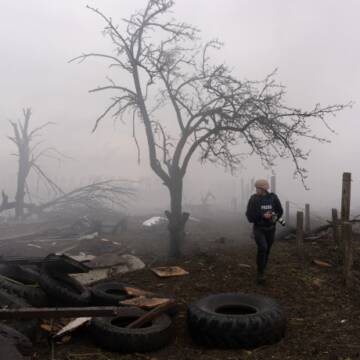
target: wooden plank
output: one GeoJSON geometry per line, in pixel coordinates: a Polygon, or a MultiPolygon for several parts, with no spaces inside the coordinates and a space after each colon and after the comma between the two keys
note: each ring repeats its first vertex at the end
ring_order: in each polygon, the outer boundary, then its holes
{"type": "Polygon", "coordinates": [[[152,270],[157,276],[162,277],[166,277],[183,276],[189,274],[187,271],[182,268],[178,266],[170,266],[168,267],[161,267],[151,268],[151,272],[152,270]]]}
{"type": "Polygon", "coordinates": [[[50,318],[76,318],[80,317],[113,316],[120,315],[126,312],[126,308],[122,307],[103,306],[101,307],[70,307],[48,308],[30,308],[8,309],[0,309],[0,320],[13,319],[24,319],[43,318],[41,319],[50,318]]]}
{"type": "Polygon", "coordinates": [[[169,309],[175,304],[175,300],[170,300],[166,303],[158,306],[145,314],[128,325],[127,328],[138,328],[140,327],[149,321],[153,320],[154,319],[169,309]]]}
{"type": "Polygon", "coordinates": [[[124,305],[130,306],[134,306],[146,309],[152,309],[159,306],[160,305],[166,304],[171,300],[168,298],[157,298],[155,297],[151,298],[143,296],[139,296],[134,298],[121,301],[120,303],[124,305]]]}
{"type": "Polygon", "coordinates": [[[57,338],[64,335],[74,331],[80,327],[81,327],[88,323],[91,319],[91,317],[79,317],[81,318],[77,318],[71,321],[60,330],[54,335],[54,338],[57,338]]]}
{"type": "Polygon", "coordinates": [[[124,287],[125,292],[129,295],[138,297],[141,296],[150,296],[148,297],[154,296],[154,293],[142,289],[130,287],[124,287]]]}

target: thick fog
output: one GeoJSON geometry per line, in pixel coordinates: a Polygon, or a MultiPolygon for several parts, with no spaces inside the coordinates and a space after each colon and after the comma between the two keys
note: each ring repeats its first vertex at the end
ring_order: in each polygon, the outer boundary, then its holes
{"type": "MultiPolygon", "coordinates": [[[[95,121],[109,103],[110,93],[88,94],[89,90],[106,83],[106,76],[116,77],[116,71],[108,68],[108,62],[92,58],[81,64],[67,62],[84,52],[112,52],[112,43],[101,34],[104,24],[100,18],[86,8],[87,4],[98,8],[118,22],[145,6],[146,0],[76,0],[26,0],[21,1],[1,0],[0,24],[1,80],[0,115],[0,158],[1,170],[0,187],[7,190],[10,196],[14,195],[17,166],[15,157],[11,156],[15,149],[7,137],[11,132],[9,120],[20,119],[22,108],[31,107],[33,111],[32,124],[36,126],[52,120],[55,124],[44,129],[42,133],[46,145],[54,147],[67,156],[59,162],[51,159],[42,159],[42,167],[66,189],[96,178],[122,177],[128,179],[148,179],[152,189],[161,188],[161,183],[149,168],[147,150],[143,135],[139,135],[141,142],[141,163],[137,164],[137,153],[130,126],[109,117],[104,119],[95,133],[91,132],[95,121]]],[[[205,1],[177,0],[173,14],[177,19],[193,24],[202,30],[201,35],[204,41],[217,38],[225,43],[224,47],[216,56],[216,60],[227,63],[239,78],[260,80],[278,67],[277,78],[287,89],[286,102],[291,105],[307,109],[318,103],[325,105],[354,101],[354,106],[328,119],[336,134],[331,133],[320,123],[313,122],[313,130],[320,136],[331,140],[330,144],[304,143],[304,147],[312,150],[309,160],[301,165],[308,169],[307,186],[311,189],[307,192],[299,179],[293,179],[294,166],[290,160],[279,160],[272,170],[277,176],[277,189],[281,199],[288,199],[300,204],[308,202],[317,208],[339,207],[340,201],[342,172],[348,171],[353,173],[353,208],[360,208],[360,165],[359,158],[360,114],[359,105],[360,83],[360,24],[358,20],[360,5],[359,1],[311,0],[239,0],[205,1]]],[[[238,173],[231,175],[219,167],[199,165],[195,155],[186,177],[184,201],[195,203],[210,189],[221,204],[230,204],[231,196],[239,194],[241,177],[248,181],[254,177],[269,177],[273,172],[263,169],[257,157],[248,158],[238,173]]],[[[166,204],[166,190],[162,189],[158,202],[151,204],[158,208],[166,204]]]]}

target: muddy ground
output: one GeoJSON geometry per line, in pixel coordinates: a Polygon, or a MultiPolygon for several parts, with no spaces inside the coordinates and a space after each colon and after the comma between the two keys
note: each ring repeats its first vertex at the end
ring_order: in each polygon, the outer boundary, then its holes
{"type": "MultiPolygon", "coordinates": [[[[132,219],[126,233],[106,237],[120,244],[115,246],[108,242],[92,241],[83,242],[76,248],[72,250],[74,254],[83,251],[97,255],[111,251],[122,253],[133,253],[141,258],[147,265],[179,265],[188,271],[189,275],[176,278],[160,279],[147,268],[140,271],[119,276],[118,280],[139,287],[175,297],[180,305],[180,312],[175,320],[176,336],[169,346],[155,353],[143,355],[138,354],[124,355],[106,352],[95,346],[84,331],[74,334],[67,343],[55,345],[55,360],[84,360],[147,359],[151,360],[194,359],[206,360],[221,359],[235,360],[246,359],[328,359],[347,360],[360,358],[360,314],[359,285],[347,290],[344,286],[341,268],[337,263],[337,251],[330,236],[320,240],[305,242],[305,267],[301,266],[297,256],[294,240],[284,241],[278,240],[274,245],[268,270],[268,280],[266,286],[256,286],[255,281],[255,246],[249,234],[249,227],[243,224],[236,218],[227,217],[226,219],[204,219],[200,222],[190,224],[187,242],[184,250],[185,256],[177,261],[166,261],[167,232],[163,229],[149,231],[141,228],[141,219],[132,219]],[[250,351],[206,349],[193,344],[186,331],[186,305],[207,294],[236,291],[268,295],[278,300],[288,315],[288,327],[286,336],[279,344],[250,351]],[[332,267],[322,267],[313,263],[312,259],[319,259],[330,263],[332,267]],[[248,264],[250,268],[241,265],[248,264]]],[[[16,243],[2,242],[0,246],[2,254],[18,254],[27,251],[28,255],[41,255],[52,250],[56,251],[65,244],[42,243],[41,248],[30,246],[24,242],[16,243]]],[[[43,341],[37,348],[37,359],[51,359],[50,347],[43,341]]],[[[358,271],[359,248],[360,244],[356,243],[355,268],[358,271]]]]}

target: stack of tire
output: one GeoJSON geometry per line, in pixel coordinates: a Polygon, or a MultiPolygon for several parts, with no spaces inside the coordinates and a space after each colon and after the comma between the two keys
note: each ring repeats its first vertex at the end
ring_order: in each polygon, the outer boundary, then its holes
{"type": "MultiPolygon", "coordinates": [[[[166,314],[161,315],[152,321],[140,328],[128,328],[125,326],[145,314],[144,310],[134,307],[128,307],[123,311],[121,316],[109,317],[97,317],[92,319],[90,323],[89,330],[95,342],[100,346],[112,351],[129,352],[146,352],[156,350],[168,344],[172,337],[172,319],[166,314]]],[[[52,304],[64,306],[119,306],[121,301],[131,297],[127,294],[124,288],[124,284],[117,282],[107,282],[88,287],[82,285],[68,274],[60,273],[45,263],[41,270],[39,282],[42,288],[48,296],[52,304]]]]}
{"type": "MultiPolygon", "coordinates": [[[[47,306],[48,303],[46,294],[38,285],[40,274],[36,267],[29,267],[10,265],[12,266],[0,265],[0,307],[14,308],[12,309],[27,307],[40,307],[47,306]]],[[[31,340],[34,340],[39,326],[38,320],[10,320],[0,324],[0,359],[12,359],[17,360],[23,359],[23,356],[31,356],[33,350],[31,340]]]]}
{"type": "MultiPolygon", "coordinates": [[[[176,309],[174,308],[154,319],[140,328],[127,328],[126,326],[138,318],[144,315],[145,311],[139,308],[133,307],[128,307],[121,317],[103,317],[93,318],[90,325],[90,331],[95,342],[100,346],[112,351],[127,352],[147,352],[157,350],[169,344],[174,334],[171,316],[176,315],[176,309]]],[[[131,298],[124,289],[125,285],[118,282],[108,282],[95,285],[91,288],[93,303],[99,306],[118,306],[120,301],[131,298]]]]}
{"type": "MultiPolygon", "coordinates": [[[[36,268],[31,268],[20,266],[1,266],[0,271],[0,306],[3,307],[13,308],[32,307],[40,307],[47,306],[48,303],[46,294],[38,285],[40,275],[36,268]]],[[[28,337],[33,338],[39,324],[37,320],[11,320],[6,323],[28,337]]]]}
{"type": "Polygon", "coordinates": [[[25,336],[19,332],[12,328],[3,324],[0,324],[0,359],[20,360],[31,357],[33,353],[33,347],[31,341],[25,336]]]}

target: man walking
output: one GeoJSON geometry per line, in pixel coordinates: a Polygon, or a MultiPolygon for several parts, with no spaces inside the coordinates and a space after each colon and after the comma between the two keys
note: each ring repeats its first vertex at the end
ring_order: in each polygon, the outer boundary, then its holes
{"type": "Polygon", "coordinates": [[[265,284],[265,271],[272,245],[274,241],[277,219],[281,218],[283,211],[280,201],[276,194],[269,192],[269,184],[267,180],[262,179],[255,181],[256,194],[252,195],[248,203],[246,214],[248,221],[253,224],[253,230],[254,236],[257,246],[257,284],[265,284]]]}

